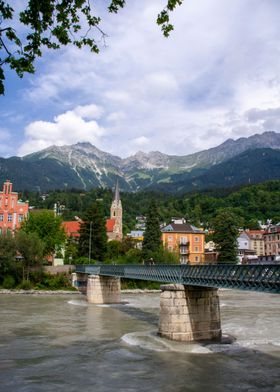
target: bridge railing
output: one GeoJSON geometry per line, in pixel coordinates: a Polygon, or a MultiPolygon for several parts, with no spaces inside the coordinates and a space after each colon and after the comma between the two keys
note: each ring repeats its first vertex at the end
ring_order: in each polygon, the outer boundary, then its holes
{"type": "Polygon", "coordinates": [[[236,265],[232,264],[202,265],[169,265],[165,264],[159,265],[116,265],[100,264],[98,265],[76,265],[76,272],[81,273],[108,276],[116,276],[122,278],[146,280],[168,283],[177,283],[187,285],[222,288],[229,288],[245,290],[263,291],[275,293],[280,293],[280,264],[270,265],[236,265]]]}

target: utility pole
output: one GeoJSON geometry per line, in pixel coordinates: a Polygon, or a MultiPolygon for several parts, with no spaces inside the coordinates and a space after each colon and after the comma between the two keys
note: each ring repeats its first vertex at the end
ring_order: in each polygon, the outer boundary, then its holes
{"type": "Polygon", "coordinates": [[[90,263],[91,257],[91,247],[92,237],[91,239],[92,235],[92,221],[90,221],[90,225],[89,240],[89,250],[88,259],[90,263]]]}

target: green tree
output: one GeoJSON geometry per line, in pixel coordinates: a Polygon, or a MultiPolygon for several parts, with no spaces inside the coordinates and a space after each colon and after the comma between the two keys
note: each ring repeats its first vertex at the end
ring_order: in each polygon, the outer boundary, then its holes
{"type": "Polygon", "coordinates": [[[114,261],[118,258],[121,253],[121,247],[122,245],[120,241],[113,240],[109,242],[108,241],[107,248],[107,256],[110,260],[114,261]]]}
{"type": "Polygon", "coordinates": [[[21,263],[22,267],[22,277],[23,281],[29,281],[30,268],[36,266],[41,265],[43,261],[44,249],[44,245],[43,241],[39,238],[38,234],[34,232],[27,233],[23,231],[18,231],[15,236],[16,248],[19,253],[22,257],[21,263]]]}
{"type": "Polygon", "coordinates": [[[24,221],[21,227],[20,231],[23,231],[27,233],[36,233],[40,239],[44,242],[45,246],[44,251],[44,255],[48,255],[53,253],[57,247],[63,245],[66,239],[66,235],[64,230],[61,224],[61,218],[54,215],[53,211],[49,210],[44,210],[36,212],[30,212],[28,219],[24,221]]]}
{"type": "Polygon", "coordinates": [[[146,218],[146,228],[144,233],[144,237],[142,249],[144,260],[146,260],[150,258],[154,258],[155,254],[161,250],[162,246],[161,236],[160,223],[160,219],[158,211],[157,206],[153,199],[150,204],[146,218]]]}
{"type": "Polygon", "coordinates": [[[239,226],[239,220],[237,216],[229,209],[223,209],[218,212],[212,223],[212,228],[214,231],[212,238],[215,243],[218,254],[218,263],[228,263],[232,264],[237,263],[237,256],[238,250],[237,239],[239,232],[238,228],[239,226]]]}
{"type": "Polygon", "coordinates": [[[73,263],[73,259],[74,261],[77,257],[78,253],[78,246],[77,242],[75,238],[70,237],[70,238],[67,239],[65,247],[65,262],[71,264],[73,263]]]}
{"type": "MultiPolygon", "coordinates": [[[[106,34],[100,29],[101,18],[93,12],[93,8],[89,0],[29,0],[25,8],[15,12],[9,1],[0,0],[0,94],[4,94],[4,65],[8,66],[15,71],[21,78],[25,72],[34,73],[35,70],[34,65],[35,59],[42,56],[44,48],[55,50],[67,45],[71,44],[79,48],[88,47],[92,52],[97,53],[99,52],[98,42],[105,40],[106,34]],[[21,23],[26,27],[21,30],[26,31],[26,36],[20,36],[16,29],[21,23]]],[[[156,22],[161,26],[164,36],[168,37],[173,27],[170,23],[169,18],[169,14],[176,6],[181,4],[183,0],[168,0],[166,6],[159,14],[156,22]]],[[[108,7],[109,13],[116,13],[125,6],[125,0],[111,0],[108,7]]]]}
{"type": "Polygon", "coordinates": [[[78,250],[78,254],[81,258],[83,256],[93,260],[104,261],[106,257],[107,249],[107,242],[106,223],[104,213],[103,203],[100,201],[95,201],[91,206],[86,212],[83,219],[83,222],[80,227],[80,234],[78,250]]]}
{"type": "Polygon", "coordinates": [[[16,265],[15,261],[16,251],[16,247],[14,239],[11,235],[5,235],[7,236],[0,235],[0,278],[1,282],[4,279],[5,275],[9,274],[13,275],[15,273],[16,265]]]}

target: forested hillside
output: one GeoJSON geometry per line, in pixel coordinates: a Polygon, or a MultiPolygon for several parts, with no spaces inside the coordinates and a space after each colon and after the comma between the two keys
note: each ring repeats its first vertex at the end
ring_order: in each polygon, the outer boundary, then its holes
{"type": "MultiPolygon", "coordinates": [[[[265,221],[272,218],[274,222],[280,221],[280,181],[269,181],[261,184],[242,187],[234,190],[222,189],[218,189],[213,191],[196,193],[187,193],[183,195],[169,195],[161,193],[150,192],[128,193],[121,193],[121,197],[124,211],[124,229],[128,231],[134,228],[135,222],[135,217],[147,213],[147,207],[151,199],[155,199],[160,213],[162,222],[168,222],[172,216],[184,216],[191,222],[198,225],[202,224],[207,227],[219,208],[232,208],[241,219],[241,224],[245,227],[249,227],[253,228],[257,226],[257,220],[265,221]]],[[[31,193],[26,191],[21,195],[25,199],[29,199],[31,205],[37,208],[46,208],[53,209],[55,203],[61,208],[62,216],[64,220],[72,220],[76,216],[82,217],[84,212],[93,201],[102,198],[107,216],[109,216],[110,206],[113,197],[112,190],[106,190],[96,189],[89,192],[76,190],[68,191],[55,191],[48,194],[44,201],[39,193],[31,193]]]]}

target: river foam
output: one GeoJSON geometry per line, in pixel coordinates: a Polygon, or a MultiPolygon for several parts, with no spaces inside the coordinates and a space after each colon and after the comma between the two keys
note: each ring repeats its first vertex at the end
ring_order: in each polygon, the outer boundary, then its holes
{"type": "Polygon", "coordinates": [[[88,305],[89,304],[85,301],[81,300],[69,300],[67,303],[71,305],[78,306],[80,306],[87,307],[88,305]]]}
{"type": "Polygon", "coordinates": [[[141,348],[153,351],[166,352],[177,352],[188,353],[207,354],[211,354],[212,351],[207,347],[200,344],[194,343],[177,342],[165,339],[160,337],[156,335],[156,331],[152,331],[148,332],[136,332],[130,333],[123,335],[121,339],[127,344],[131,346],[137,346],[141,348]]]}

